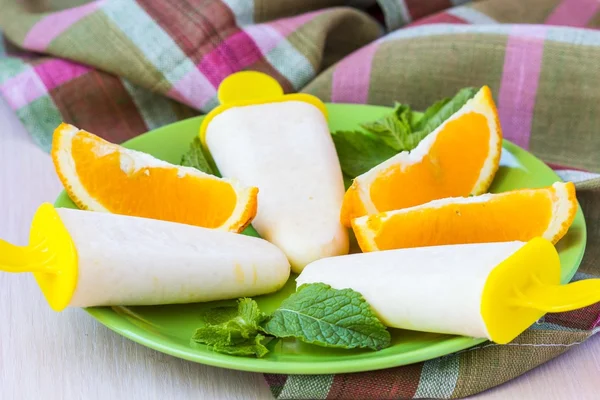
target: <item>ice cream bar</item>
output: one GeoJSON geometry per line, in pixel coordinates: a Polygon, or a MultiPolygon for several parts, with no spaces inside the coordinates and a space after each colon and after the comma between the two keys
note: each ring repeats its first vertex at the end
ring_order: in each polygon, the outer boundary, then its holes
{"type": "Polygon", "coordinates": [[[558,253],[550,242],[540,237],[527,242],[506,242],[441,246],[393,250],[349,255],[320,260],[308,265],[297,279],[297,285],[322,282],[336,289],[349,288],[361,293],[377,315],[386,326],[403,329],[486,338],[500,344],[508,343],[548,312],[561,312],[584,307],[600,300],[600,280],[592,279],[564,285],[560,284],[561,269],[558,253]]]}
{"type": "Polygon", "coordinates": [[[315,97],[305,94],[283,95],[283,90],[276,81],[267,75],[256,72],[242,72],[228,76],[219,87],[220,106],[207,115],[201,127],[201,137],[223,177],[233,177],[245,183],[259,188],[258,211],[252,225],[261,236],[281,248],[289,259],[295,272],[300,272],[306,264],[319,259],[348,253],[348,231],[341,225],[339,217],[345,191],[341,169],[327,123],[325,105],[315,97]]]}
{"type": "Polygon", "coordinates": [[[0,270],[11,272],[33,272],[36,279],[51,307],[58,311],[68,306],[77,307],[120,305],[151,305],[202,302],[265,294],[279,290],[290,277],[290,265],[282,251],[264,239],[188,225],[143,218],[78,210],[55,208],[48,203],[38,209],[32,223],[29,246],[19,247],[0,241],[0,270]]]}

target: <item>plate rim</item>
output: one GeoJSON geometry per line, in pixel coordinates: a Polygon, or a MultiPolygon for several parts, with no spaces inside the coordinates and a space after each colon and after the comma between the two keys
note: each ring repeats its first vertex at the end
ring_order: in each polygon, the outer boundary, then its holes
{"type": "MultiPolygon", "coordinates": [[[[404,352],[366,359],[310,362],[305,362],[251,358],[241,358],[245,361],[240,363],[241,357],[215,353],[218,357],[212,357],[205,352],[194,352],[193,346],[187,347],[164,344],[163,341],[152,340],[150,336],[137,334],[134,330],[121,327],[122,322],[116,323],[113,319],[118,316],[120,322],[124,318],[114,309],[122,306],[100,307],[82,308],[94,319],[112,331],[134,342],[159,352],[189,361],[211,366],[249,372],[272,374],[321,375],[366,372],[408,365],[454,354],[471,349],[489,340],[459,336],[450,336],[441,342],[404,352]],[[454,351],[448,352],[448,347],[452,347],[454,351]],[[402,361],[396,361],[400,356],[402,361]]],[[[161,130],[183,123],[200,122],[205,116],[196,116],[171,123],[149,131],[121,143],[125,147],[135,146],[135,142],[148,135],[159,135],[161,130]]],[[[562,178],[543,161],[527,150],[504,138],[502,139],[502,148],[514,153],[513,149],[535,159],[551,172],[557,180],[563,182],[562,178]]],[[[583,245],[574,267],[564,278],[563,281],[570,281],[577,272],[585,253],[587,242],[587,225],[584,216],[582,238],[583,245]]],[[[327,107],[353,107],[387,109],[393,109],[387,106],[344,103],[325,103],[327,107]]],[[[54,200],[55,207],[66,194],[64,188],[54,200]]],[[[583,213],[578,200],[578,213],[583,213]]]]}

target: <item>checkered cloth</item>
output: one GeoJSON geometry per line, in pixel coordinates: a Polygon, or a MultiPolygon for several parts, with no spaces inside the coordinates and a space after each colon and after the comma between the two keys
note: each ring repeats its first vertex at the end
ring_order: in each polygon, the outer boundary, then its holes
{"type": "MultiPolygon", "coordinates": [[[[600,172],[600,30],[600,2],[596,0],[486,0],[470,3],[460,0],[103,0],[87,2],[80,0],[0,1],[0,27],[6,36],[3,45],[0,39],[0,94],[42,148],[49,150],[53,130],[62,120],[118,143],[152,129],[209,111],[217,105],[216,90],[222,79],[232,72],[249,69],[266,72],[277,79],[288,92],[300,91],[315,94],[324,101],[389,105],[398,100],[420,109],[445,96],[453,96],[461,87],[489,85],[497,102],[505,137],[553,165],[565,179],[578,182],[578,197],[587,219],[589,240],[584,260],[574,280],[600,276],[600,181],[592,171],[600,172]]],[[[354,399],[459,398],[477,393],[507,381],[555,357],[589,338],[600,329],[600,304],[573,312],[550,314],[508,345],[484,344],[468,350],[418,364],[368,373],[311,376],[267,375],[266,379],[277,399],[354,399]]]]}

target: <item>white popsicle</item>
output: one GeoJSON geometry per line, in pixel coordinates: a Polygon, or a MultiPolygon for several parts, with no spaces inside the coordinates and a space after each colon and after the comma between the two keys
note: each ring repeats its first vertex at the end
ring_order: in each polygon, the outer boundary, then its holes
{"type": "Polygon", "coordinates": [[[55,209],[46,203],[37,212],[32,225],[30,245],[24,249],[0,241],[0,251],[3,247],[10,253],[4,267],[0,256],[0,270],[11,272],[33,272],[53,310],[62,310],[65,306],[80,307],[119,305],[152,305],[203,302],[259,295],[277,291],[286,283],[290,274],[290,265],[282,251],[266,240],[239,234],[153,219],[69,209],[55,209]]]}
{"type": "Polygon", "coordinates": [[[396,328],[429,332],[453,334],[490,339],[490,335],[481,312],[483,292],[489,275],[498,265],[524,246],[524,242],[471,244],[404,249],[356,254],[319,260],[307,266],[297,279],[297,285],[321,282],[338,289],[350,288],[362,294],[384,325],[396,328]]]}
{"type": "Polygon", "coordinates": [[[215,115],[207,127],[205,140],[208,148],[222,176],[233,177],[247,184],[259,187],[258,212],[252,224],[261,236],[281,248],[287,256],[295,272],[299,272],[309,263],[318,259],[348,253],[348,234],[339,219],[344,193],[343,178],[336,152],[325,117],[315,105],[300,101],[283,101],[229,108],[215,115]]]}
{"type": "Polygon", "coordinates": [[[77,287],[70,305],[77,307],[105,305],[143,305],[200,302],[259,295],[279,290],[289,278],[290,266],[283,253],[275,246],[264,240],[244,235],[149,219],[65,209],[57,209],[58,213],[74,241],[78,256],[79,275],[77,287]]]}

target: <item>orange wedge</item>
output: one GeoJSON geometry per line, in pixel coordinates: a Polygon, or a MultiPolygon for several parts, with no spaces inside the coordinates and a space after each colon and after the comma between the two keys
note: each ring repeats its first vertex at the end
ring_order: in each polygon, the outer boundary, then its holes
{"type": "Polygon", "coordinates": [[[415,206],[437,199],[481,194],[486,192],[498,168],[501,152],[502,135],[496,107],[489,88],[484,85],[478,93],[441,125],[420,142],[416,148],[409,152],[402,152],[354,179],[352,186],[346,192],[341,213],[341,222],[349,227],[352,219],[366,215],[415,206]]]}
{"type": "Polygon", "coordinates": [[[537,189],[523,189],[497,194],[488,194],[472,197],[450,198],[433,201],[419,206],[362,217],[352,220],[352,226],[362,251],[367,252],[393,249],[444,245],[512,241],[528,241],[536,237],[542,237],[554,243],[558,242],[568,230],[574,220],[577,207],[574,184],[570,182],[566,183],[558,182],[549,187],[537,189]]]}
{"type": "Polygon", "coordinates": [[[235,180],[223,179],[207,174],[193,168],[173,165],[144,153],[124,148],[71,125],[63,123],[55,130],[51,154],[57,173],[71,199],[82,209],[151,218],[228,231],[240,232],[252,221],[257,211],[257,188],[243,186],[235,180]]]}

